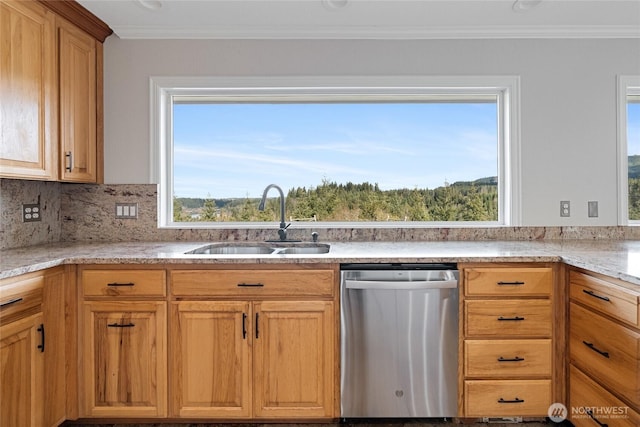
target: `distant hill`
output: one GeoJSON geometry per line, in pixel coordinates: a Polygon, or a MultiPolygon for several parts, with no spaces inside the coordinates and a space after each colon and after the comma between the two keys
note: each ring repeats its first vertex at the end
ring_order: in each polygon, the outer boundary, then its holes
{"type": "Polygon", "coordinates": [[[632,155],[628,156],[628,174],[629,178],[640,178],[640,155],[632,155]]]}

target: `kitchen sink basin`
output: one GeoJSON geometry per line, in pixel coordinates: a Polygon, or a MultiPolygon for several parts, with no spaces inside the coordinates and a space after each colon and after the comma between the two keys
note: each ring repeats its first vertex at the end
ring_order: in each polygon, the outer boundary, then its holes
{"type": "Polygon", "coordinates": [[[276,242],[270,244],[254,243],[226,243],[218,243],[208,244],[190,251],[185,252],[185,254],[204,255],[263,255],[278,254],[282,255],[293,254],[321,254],[328,253],[330,249],[330,244],[306,243],[298,243],[276,242]]]}
{"type": "Polygon", "coordinates": [[[223,255],[260,254],[269,254],[273,253],[275,249],[267,245],[247,244],[235,244],[223,243],[221,244],[211,244],[186,252],[186,254],[193,254],[212,255],[216,254],[223,255]]]}
{"type": "Polygon", "coordinates": [[[321,254],[328,253],[330,249],[330,246],[325,244],[316,244],[312,246],[293,246],[282,248],[278,248],[275,253],[280,254],[321,254]]]}

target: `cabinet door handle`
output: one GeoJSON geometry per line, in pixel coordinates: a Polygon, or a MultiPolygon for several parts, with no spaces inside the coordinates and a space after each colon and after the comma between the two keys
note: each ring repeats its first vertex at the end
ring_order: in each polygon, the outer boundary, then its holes
{"type": "Polygon", "coordinates": [[[11,305],[21,302],[24,299],[20,297],[21,298],[16,298],[0,303],[0,308],[4,308],[11,305]]]}
{"type": "Polygon", "coordinates": [[[501,316],[496,320],[501,321],[522,321],[526,319],[523,317],[518,316],[510,317],[505,317],[501,316]]]}
{"type": "Polygon", "coordinates": [[[592,343],[585,341],[583,341],[583,344],[587,346],[587,347],[601,355],[606,358],[610,358],[610,356],[608,352],[600,350],[592,343]]]}
{"type": "Polygon", "coordinates": [[[67,160],[67,164],[65,168],[67,170],[65,171],[72,172],[73,170],[73,156],[72,151],[68,151],[64,153],[67,160]]]}
{"type": "Polygon", "coordinates": [[[246,323],[247,315],[248,314],[244,313],[242,315],[242,333],[243,339],[246,339],[247,334],[246,323]]]}
{"type": "Polygon", "coordinates": [[[45,350],[45,329],[43,324],[39,324],[41,325],[37,328],[37,331],[41,333],[41,344],[40,344],[36,347],[42,352],[46,351],[45,350]]]}
{"type": "Polygon", "coordinates": [[[512,400],[506,400],[502,398],[501,397],[498,401],[498,403],[503,404],[522,403],[525,401],[516,397],[512,400]]]}
{"type": "Polygon", "coordinates": [[[501,286],[507,286],[511,285],[512,286],[525,285],[525,282],[521,281],[500,281],[496,283],[501,286]]]}
{"type": "Polygon", "coordinates": [[[601,427],[608,427],[608,424],[604,423],[603,423],[596,418],[593,414],[593,411],[590,409],[588,409],[585,411],[590,418],[601,427]]]}
{"type": "Polygon", "coordinates": [[[259,337],[259,313],[256,313],[255,316],[255,338],[258,339],[259,337]]]}
{"type": "Polygon", "coordinates": [[[513,358],[505,358],[501,356],[496,360],[499,362],[520,362],[525,360],[526,359],[517,356],[513,358]]]}
{"type": "Polygon", "coordinates": [[[136,325],[132,323],[122,324],[117,323],[113,323],[111,324],[107,324],[107,327],[114,328],[128,328],[133,327],[136,325]]]}
{"type": "Polygon", "coordinates": [[[238,283],[237,286],[240,287],[264,287],[264,284],[260,283],[238,283]]]}
{"type": "Polygon", "coordinates": [[[586,294],[598,299],[605,301],[610,302],[610,300],[608,297],[599,295],[590,290],[583,289],[583,292],[586,294]]]}
{"type": "Polygon", "coordinates": [[[107,286],[112,287],[130,287],[135,286],[135,283],[119,283],[116,282],[112,283],[107,283],[107,286]]]}

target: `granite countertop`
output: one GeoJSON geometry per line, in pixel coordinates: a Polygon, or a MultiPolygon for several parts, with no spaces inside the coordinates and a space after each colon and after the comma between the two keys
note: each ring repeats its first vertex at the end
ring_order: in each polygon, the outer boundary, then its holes
{"type": "Polygon", "coordinates": [[[543,240],[539,241],[434,241],[412,242],[322,242],[332,244],[328,254],[308,255],[190,255],[184,253],[211,242],[138,242],[116,243],[64,243],[34,246],[0,251],[0,279],[7,278],[64,264],[231,264],[328,263],[399,262],[561,262],[630,282],[631,287],[640,286],[640,241],[618,240],[543,240]]]}

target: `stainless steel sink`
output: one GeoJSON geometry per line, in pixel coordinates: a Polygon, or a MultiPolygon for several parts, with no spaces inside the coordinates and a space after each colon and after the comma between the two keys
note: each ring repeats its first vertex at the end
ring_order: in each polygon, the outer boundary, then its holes
{"type": "Polygon", "coordinates": [[[205,255],[272,255],[303,254],[322,254],[330,252],[330,244],[308,243],[299,243],[275,242],[270,244],[256,243],[247,243],[237,242],[233,243],[225,242],[209,244],[190,251],[185,252],[185,254],[205,255]]]}
{"type": "Polygon", "coordinates": [[[282,248],[277,248],[275,252],[277,254],[321,254],[328,253],[331,247],[327,244],[315,244],[308,246],[293,246],[282,248]]]}
{"type": "Polygon", "coordinates": [[[211,255],[215,254],[224,255],[259,254],[269,254],[273,253],[275,249],[266,245],[234,243],[221,243],[217,244],[210,244],[184,253],[191,254],[211,255]]]}

